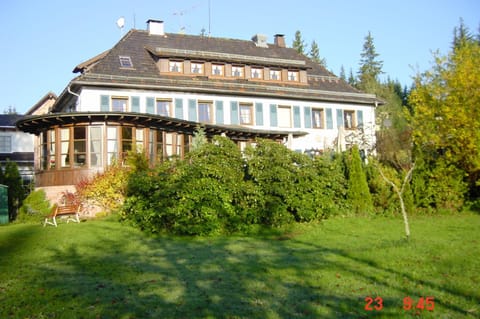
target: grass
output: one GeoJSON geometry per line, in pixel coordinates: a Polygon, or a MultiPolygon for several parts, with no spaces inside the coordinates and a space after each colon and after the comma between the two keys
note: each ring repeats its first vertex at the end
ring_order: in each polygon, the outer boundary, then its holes
{"type": "MultiPolygon", "coordinates": [[[[401,218],[362,218],[332,219],[319,224],[296,225],[284,233],[272,233],[262,235],[202,238],[156,237],[148,236],[129,226],[110,220],[89,221],[78,224],[60,223],[58,228],[16,224],[0,227],[0,318],[371,318],[480,318],[480,216],[473,213],[453,216],[417,217],[411,219],[412,238],[407,242],[403,237],[403,224],[401,218]],[[403,299],[408,296],[417,303],[421,297],[434,297],[434,310],[403,310],[403,299]],[[382,310],[365,311],[366,297],[382,297],[382,310]]],[[[370,307],[380,306],[374,300],[370,307]]]]}

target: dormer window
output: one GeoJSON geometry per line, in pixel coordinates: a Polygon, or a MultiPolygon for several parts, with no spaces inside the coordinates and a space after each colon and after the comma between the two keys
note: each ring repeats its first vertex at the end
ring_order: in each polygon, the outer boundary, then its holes
{"type": "Polygon", "coordinates": [[[212,75],[217,76],[223,76],[224,74],[224,65],[222,64],[212,64],[212,75]]]}
{"type": "Polygon", "coordinates": [[[299,81],[299,72],[297,71],[288,71],[288,75],[287,76],[289,81],[297,81],[295,82],[299,81]]]}
{"type": "Polygon", "coordinates": [[[252,67],[251,70],[251,78],[254,79],[263,79],[263,70],[262,68],[258,68],[252,67]]]}
{"type": "Polygon", "coordinates": [[[130,56],[119,56],[120,66],[124,68],[133,68],[133,64],[131,60],[130,56]]]}
{"type": "Polygon", "coordinates": [[[169,61],[169,71],[173,73],[183,73],[183,62],[181,61],[169,61]]]}
{"type": "Polygon", "coordinates": [[[270,70],[270,78],[271,80],[280,81],[281,79],[281,74],[280,70],[270,70]]]}
{"type": "Polygon", "coordinates": [[[242,66],[232,66],[232,76],[235,77],[243,77],[244,75],[244,67],[242,66]]]}
{"type": "Polygon", "coordinates": [[[198,63],[192,62],[191,65],[191,73],[196,74],[203,74],[204,72],[204,64],[202,63],[198,63]]]}

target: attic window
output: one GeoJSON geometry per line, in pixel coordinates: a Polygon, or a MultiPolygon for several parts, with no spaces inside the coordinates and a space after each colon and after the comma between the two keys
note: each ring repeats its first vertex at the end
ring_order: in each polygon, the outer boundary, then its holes
{"type": "Polygon", "coordinates": [[[128,68],[132,68],[133,66],[133,64],[131,60],[130,56],[119,56],[120,63],[121,67],[128,68]]]}

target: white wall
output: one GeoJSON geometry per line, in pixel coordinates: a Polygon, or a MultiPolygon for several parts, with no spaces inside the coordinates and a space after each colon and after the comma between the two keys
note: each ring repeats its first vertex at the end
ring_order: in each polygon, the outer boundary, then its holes
{"type": "MultiPolygon", "coordinates": [[[[130,97],[135,96],[140,98],[140,113],[146,113],[146,101],[147,97],[153,97],[156,99],[171,99],[173,103],[177,99],[183,99],[183,119],[188,119],[188,100],[191,99],[211,101],[223,101],[224,109],[224,124],[227,125],[232,123],[231,119],[230,102],[235,100],[239,103],[249,103],[253,104],[253,113],[255,117],[255,103],[263,103],[263,125],[249,126],[256,129],[284,131],[298,131],[307,132],[308,135],[294,139],[291,147],[294,150],[324,149],[333,147],[335,140],[338,136],[337,109],[359,111],[363,111],[363,122],[366,129],[371,130],[368,134],[374,137],[375,125],[375,111],[373,106],[367,106],[359,104],[345,104],[326,102],[314,102],[289,99],[261,98],[256,98],[199,94],[193,94],[173,92],[160,92],[140,90],[101,89],[95,88],[83,88],[80,95],[80,100],[77,111],[85,112],[92,111],[100,111],[100,100],[102,95],[106,95],[120,97],[130,97]],[[296,127],[286,128],[272,127],[270,120],[270,104],[292,106],[291,115],[293,123],[293,106],[300,106],[300,127],[296,127]],[[305,122],[304,111],[305,107],[314,108],[332,109],[332,113],[333,129],[318,129],[306,128],[305,122]]],[[[215,105],[213,105],[213,117],[215,114],[215,105]]],[[[129,98],[129,106],[131,101],[129,98]]],[[[258,122],[254,119],[254,123],[258,122]]]]}

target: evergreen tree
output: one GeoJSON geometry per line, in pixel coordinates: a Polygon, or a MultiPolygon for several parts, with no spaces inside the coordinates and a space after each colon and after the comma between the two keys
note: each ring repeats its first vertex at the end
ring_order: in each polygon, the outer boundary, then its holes
{"type": "Polygon", "coordinates": [[[313,40],[311,45],[310,50],[309,57],[315,62],[326,68],[326,62],[325,58],[321,58],[319,53],[319,49],[318,45],[315,40],[313,40]]]}
{"type": "Polygon", "coordinates": [[[16,163],[11,161],[7,161],[5,166],[4,175],[4,184],[8,186],[8,197],[9,219],[13,221],[16,219],[17,213],[18,208],[21,206],[22,202],[25,197],[25,193],[23,189],[23,185],[21,177],[16,163]]]}
{"type": "Polygon", "coordinates": [[[359,82],[358,84],[359,88],[369,93],[375,93],[375,90],[379,82],[379,75],[383,73],[382,69],[383,65],[383,61],[378,60],[379,55],[376,51],[372,36],[369,31],[368,34],[365,38],[365,40],[362,53],[361,52],[360,68],[358,72],[359,82]]]}
{"type": "Polygon", "coordinates": [[[354,145],[347,154],[347,163],[348,187],[347,198],[355,213],[359,214],[369,213],[373,211],[373,201],[369,189],[359,150],[357,145],[354,145]]]}
{"type": "Polygon", "coordinates": [[[306,46],[304,41],[302,38],[301,32],[298,29],[295,33],[295,36],[292,46],[297,52],[301,54],[305,54],[305,46],[306,46]]]}
{"type": "Polygon", "coordinates": [[[474,37],[469,30],[465,25],[463,19],[461,18],[460,17],[459,26],[454,28],[452,45],[453,49],[456,49],[464,45],[464,44],[468,42],[472,42],[474,39],[474,37]]]}
{"type": "Polygon", "coordinates": [[[350,85],[355,87],[357,85],[357,81],[353,73],[353,71],[350,67],[350,74],[349,72],[348,82],[350,85]]]}
{"type": "Polygon", "coordinates": [[[347,80],[344,67],[343,64],[341,67],[339,76],[343,81],[347,82],[347,80]]]}

